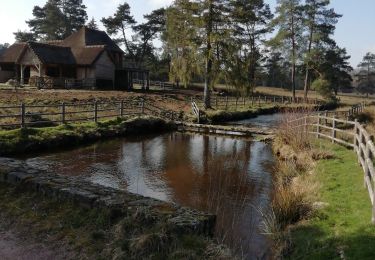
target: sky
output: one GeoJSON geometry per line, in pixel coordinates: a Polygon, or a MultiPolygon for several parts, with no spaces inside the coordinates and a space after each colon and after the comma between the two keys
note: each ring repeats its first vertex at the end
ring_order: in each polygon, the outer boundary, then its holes
{"type": "MultiPolygon", "coordinates": [[[[339,21],[334,37],[340,47],[345,47],[350,55],[352,56],[350,61],[352,66],[356,67],[366,52],[375,52],[375,17],[374,13],[375,7],[375,0],[331,0],[331,5],[337,12],[344,15],[339,21]]],[[[43,6],[46,0],[0,0],[0,43],[14,43],[14,37],[13,32],[20,30],[27,30],[27,25],[24,21],[32,18],[32,12],[33,6],[38,5],[43,6]]],[[[114,13],[118,5],[124,2],[124,0],[84,0],[89,18],[93,17],[99,22],[102,17],[106,17],[114,13]]],[[[164,7],[170,4],[174,0],[127,0],[131,7],[132,13],[138,22],[142,21],[143,15],[148,13],[157,8],[164,7]]],[[[274,8],[276,4],[276,0],[264,0],[274,8]]]]}

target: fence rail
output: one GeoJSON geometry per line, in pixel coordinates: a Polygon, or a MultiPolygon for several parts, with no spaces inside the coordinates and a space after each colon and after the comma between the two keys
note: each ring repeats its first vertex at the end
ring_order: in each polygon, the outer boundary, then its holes
{"type": "Polygon", "coordinates": [[[173,111],[166,110],[156,106],[150,102],[147,102],[142,99],[138,101],[125,101],[101,102],[77,103],[64,103],[53,105],[32,105],[22,104],[15,106],[8,105],[0,107],[0,128],[35,127],[49,126],[68,123],[81,122],[88,122],[90,121],[97,122],[101,119],[105,119],[135,115],[151,115],[160,117],[171,120],[178,120],[180,115],[173,111]]]}
{"type": "MultiPolygon", "coordinates": [[[[168,82],[156,81],[149,81],[149,85],[150,87],[154,87],[159,88],[163,90],[170,89],[172,89],[176,86],[173,84],[168,82]]],[[[145,80],[137,79],[133,79],[133,83],[135,84],[144,85],[146,81],[145,80]]]]}
{"type": "MultiPolygon", "coordinates": [[[[318,113],[320,114],[307,115],[294,120],[288,121],[288,125],[293,129],[299,129],[299,133],[308,135],[312,135],[318,138],[324,138],[329,140],[333,143],[337,143],[353,149],[357,155],[359,163],[363,169],[364,175],[364,181],[365,187],[368,190],[372,206],[372,223],[375,224],[375,166],[374,168],[375,151],[374,138],[367,131],[357,120],[353,121],[335,118],[336,116],[331,117],[318,113]]],[[[348,111],[349,114],[358,113],[363,110],[363,104],[356,106],[348,111]]]]}
{"type": "MultiPolygon", "coordinates": [[[[288,96],[262,96],[257,96],[244,97],[216,96],[211,97],[211,104],[212,108],[220,110],[238,109],[256,105],[260,106],[263,104],[293,104],[291,103],[299,104],[303,104],[320,105],[324,103],[317,99],[305,99],[297,96],[293,102],[293,98],[288,96]]],[[[191,101],[195,101],[199,107],[204,107],[203,97],[196,97],[191,101]]]]}

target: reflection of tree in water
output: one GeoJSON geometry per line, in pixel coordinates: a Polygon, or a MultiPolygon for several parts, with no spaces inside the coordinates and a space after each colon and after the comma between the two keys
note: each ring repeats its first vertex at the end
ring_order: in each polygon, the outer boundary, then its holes
{"type": "Polygon", "coordinates": [[[180,204],[212,213],[217,215],[217,237],[223,240],[222,242],[228,243],[233,248],[238,248],[243,251],[248,250],[243,247],[242,240],[249,240],[248,237],[252,231],[252,215],[253,210],[249,202],[255,191],[255,184],[250,181],[248,174],[248,170],[250,162],[250,149],[251,143],[246,141],[229,139],[210,136],[195,136],[181,135],[174,138],[173,142],[168,142],[166,149],[166,178],[173,189],[174,201],[180,204]],[[195,158],[200,158],[200,161],[194,161],[195,158]]]}

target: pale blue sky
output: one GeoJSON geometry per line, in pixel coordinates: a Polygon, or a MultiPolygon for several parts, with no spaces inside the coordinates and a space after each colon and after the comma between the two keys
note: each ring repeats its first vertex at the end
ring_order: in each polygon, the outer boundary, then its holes
{"type": "MultiPolygon", "coordinates": [[[[335,38],[339,45],[347,48],[348,52],[352,57],[351,62],[353,66],[357,65],[365,53],[369,51],[375,52],[375,14],[375,0],[331,0],[331,5],[335,8],[337,12],[344,15],[338,23],[335,38]]],[[[0,43],[14,43],[13,33],[19,29],[26,30],[27,26],[24,21],[32,17],[32,9],[34,5],[43,5],[47,0],[1,0],[0,9],[0,43]]],[[[90,18],[95,17],[98,21],[103,17],[113,14],[116,8],[124,0],[83,0],[88,8],[87,12],[90,18]]],[[[127,0],[132,9],[132,12],[138,21],[141,21],[143,14],[149,13],[154,9],[170,4],[173,0],[127,0]]],[[[277,0],[265,0],[274,7],[277,0]]]]}

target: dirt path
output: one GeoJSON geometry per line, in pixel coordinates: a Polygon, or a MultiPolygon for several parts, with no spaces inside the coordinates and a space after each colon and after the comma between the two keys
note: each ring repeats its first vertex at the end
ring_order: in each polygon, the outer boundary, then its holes
{"type": "Polygon", "coordinates": [[[0,260],[20,260],[59,259],[70,259],[75,258],[74,254],[62,247],[56,248],[52,248],[48,246],[43,245],[43,243],[36,241],[31,238],[22,237],[15,232],[7,230],[0,226],[0,260]]]}

